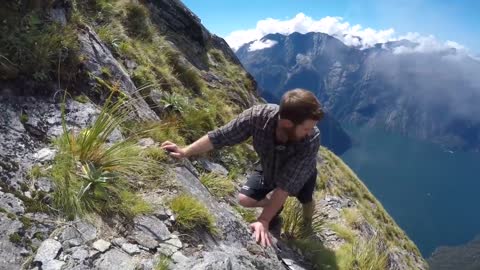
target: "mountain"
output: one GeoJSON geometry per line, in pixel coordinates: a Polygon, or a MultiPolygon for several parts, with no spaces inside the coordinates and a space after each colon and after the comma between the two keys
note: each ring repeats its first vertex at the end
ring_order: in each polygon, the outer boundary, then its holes
{"type": "Polygon", "coordinates": [[[478,269],[480,266],[478,259],[478,255],[480,251],[480,240],[478,236],[472,240],[464,245],[456,246],[446,246],[438,247],[428,260],[431,269],[438,270],[463,269],[467,270],[474,269],[478,269]]]}
{"type": "Polygon", "coordinates": [[[256,78],[263,95],[277,97],[290,88],[302,87],[314,91],[334,118],[342,121],[381,127],[417,138],[424,139],[443,145],[448,148],[476,151],[480,150],[480,123],[477,104],[480,100],[480,80],[478,74],[480,63],[476,59],[458,52],[454,49],[430,51],[418,44],[407,40],[389,42],[365,49],[356,48],[347,46],[337,39],[326,34],[313,32],[304,34],[294,33],[289,35],[269,34],[262,38],[262,42],[269,40],[273,46],[258,50],[250,50],[251,42],[239,48],[236,53],[243,65],[256,78]]]}
{"type": "Polygon", "coordinates": [[[319,177],[317,182],[315,223],[310,233],[300,230],[299,207],[295,200],[289,200],[282,214],[284,218],[283,235],[275,235],[275,248],[264,249],[255,243],[247,226],[258,213],[238,206],[235,196],[257,159],[251,145],[247,143],[189,159],[175,160],[158,147],[167,140],[183,145],[193,142],[208,131],[226,123],[243,110],[262,101],[257,92],[256,83],[223,40],[209,32],[186,6],[176,0],[133,1],[72,0],[44,1],[9,1],[0,10],[2,20],[0,40],[0,244],[0,269],[313,269],[427,269],[426,263],[413,243],[348,167],[333,153],[322,147],[318,154],[319,177]]]}

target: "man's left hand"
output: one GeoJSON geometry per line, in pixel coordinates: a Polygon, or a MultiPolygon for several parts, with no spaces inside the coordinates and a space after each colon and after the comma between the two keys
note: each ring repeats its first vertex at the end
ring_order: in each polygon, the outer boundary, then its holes
{"type": "Polygon", "coordinates": [[[268,223],[261,221],[256,221],[258,222],[251,223],[250,226],[251,231],[254,233],[256,242],[260,244],[264,247],[269,246],[271,246],[271,240],[269,232],[269,228],[268,223]]]}

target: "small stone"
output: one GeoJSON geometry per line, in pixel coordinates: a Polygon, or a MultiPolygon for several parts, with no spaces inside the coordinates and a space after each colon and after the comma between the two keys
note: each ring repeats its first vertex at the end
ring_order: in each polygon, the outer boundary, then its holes
{"type": "Polygon", "coordinates": [[[42,270],[61,270],[63,265],[65,264],[65,262],[57,260],[51,260],[44,263],[42,263],[42,270]]]}
{"type": "Polygon", "coordinates": [[[170,244],[161,243],[157,249],[157,251],[165,255],[170,257],[171,256],[176,252],[180,249],[179,248],[174,246],[170,244]]]}
{"type": "Polygon", "coordinates": [[[42,265],[49,261],[51,261],[55,259],[58,255],[62,246],[61,243],[53,239],[47,239],[41,244],[37,251],[37,253],[34,259],[34,262],[40,262],[43,264],[42,265]]]}
{"type": "Polygon", "coordinates": [[[98,239],[100,240],[95,241],[92,246],[97,250],[101,252],[104,252],[110,248],[111,244],[111,243],[102,239],[98,239]]]}
{"type": "Polygon", "coordinates": [[[47,148],[43,148],[41,149],[33,155],[33,158],[36,160],[40,162],[52,161],[54,158],[56,154],[56,150],[54,149],[47,148]]]}
{"type": "Polygon", "coordinates": [[[182,248],[182,243],[178,237],[179,236],[172,235],[172,238],[166,241],[165,240],[165,244],[169,244],[173,246],[178,248],[182,248]]]}
{"type": "Polygon", "coordinates": [[[97,255],[101,253],[97,250],[93,249],[94,250],[90,250],[89,253],[89,257],[95,257],[97,255]]]}
{"type": "Polygon", "coordinates": [[[37,179],[36,179],[34,185],[36,189],[46,192],[52,192],[53,190],[53,185],[52,180],[46,177],[41,177],[37,179]]]}
{"type": "Polygon", "coordinates": [[[126,243],[124,243],[121,247],[127,254],[132,255],[139,254],[140,252],[140,250],[138,246],[134,244],[126,243]]]}
{"type": "Polygon", "coordinates": [[[10,193],[4,193],[0,191],[0,207],[11,213],[18,214],[16,215],[23,214],[24,214],[25,210],[24,209],[24,202],[12,194],[10,193]]]}
{"type": "Polygon", "coordinates": [[[79,261],[83,261],[89,257],[89,251],[81,247],[80,247],[72,250],[72,258],[79,261]]]}
{"type": "Polygon", "coordinates": [[[115,238],[112,240],[112,244],[116,245],[116,246],[120,247],[124,244],[128,242],[127,241],[126,239],[122,237],[117,237],[119,238],[115,238]]]}
{"type": "Polygon", "coordinates": [[[176,263],[182,263],[187,261],[189,259],[179,251],[178,251],[174,253],[171,257],[172,260],[176,263]]]}
{"type": "Polygon", "coordinates": [[[31,199],[32,197],[31,192],[30,191],[26,191],[25,193],[24,191],[24,196],[26,196],[26,197],[31,199]]]}
{"type": "Polygon", "coordinates": [[[145,148],[150,147],[155,145],[155,141],[153,139],[149,138],[143,138],[139,140],[138,143],[139,146],[144,149],[145,148]]]}

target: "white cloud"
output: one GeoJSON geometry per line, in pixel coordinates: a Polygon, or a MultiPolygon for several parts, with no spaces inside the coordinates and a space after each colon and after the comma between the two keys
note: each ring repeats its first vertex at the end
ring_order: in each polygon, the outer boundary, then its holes
{"type": "Polygon", "coordinates": [[[457,49],[457,51],[467,53],[468,49],[456,42],[452,41],[441,42],[432,35],[427,36],[423,36],[417,33],[411,33],[401,36],[397,34],[393,28],[378,30],[370,28],[364,28],[358,24],[353,25],[346,21],[341,17],[331,17],[329,16],[316,20],[302,13],[298,13],[294,18],[290,19],[281,20],[269,18],[258,21],[255,29],[240,30],[234,31],[224,38],[235,51],[244,44],[249,42],[254,41],[248,50],[257,50],[266,48],[276,45],[271,41],[260,41],[261,38],[268,34],[274,33],[278,33],[286,35],[296,32],[302,33],[313,32],[322,32],[333,36],[340,40],[349,46],[356,46],[362,48],[366,48],[371,47],[377,43],[406,39],[419,44],[415,48],[403,47],[398,47],[394,49],[395,53],[429,52],[436,51],[442,51],[451,48],[457,49]]]}
{"type": "Polygon", "coordinates": [[[268,40],[257,40],[255,41],[250,45],[248,50],[251,51],[259,50],[272,47],[273,46],[278,43],[275,41],[270,40],[266,39],[268,40]]]}

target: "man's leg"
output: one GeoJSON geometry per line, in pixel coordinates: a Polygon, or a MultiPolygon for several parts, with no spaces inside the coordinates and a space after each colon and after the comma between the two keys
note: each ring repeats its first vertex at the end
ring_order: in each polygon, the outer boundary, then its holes
{"type": "Polygon", "coordinates": [[[303,187],[298,194],[297,198],[302,205],[303,211],[303,224],[307,230],[311,229],[315,207],[315,202],[313,198],[316,183],[316,179],[317,173],[316,173],[311,177],[309,178],[303,187]]]}
{"type": "Polygon", "coordinates": [[[271,190],[263,186],[263,176],[261,171],[254,171],[248,178],[246,183],[241,189],[238,198],[239,204],[245,207],[264,207],[269,204],[269,200],[266,196],[271,190]]]}

